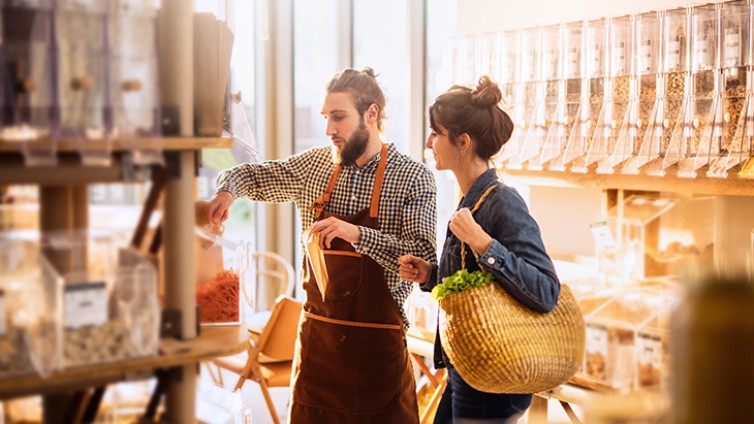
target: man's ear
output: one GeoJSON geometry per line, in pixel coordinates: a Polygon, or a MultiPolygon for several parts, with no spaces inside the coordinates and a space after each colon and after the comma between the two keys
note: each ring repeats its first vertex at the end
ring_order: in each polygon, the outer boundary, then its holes
{"type": "Polygon", "coordinates": [[[367,122],[371,123],[375,123],[377,120],[379,116],[379,108],[376,104],[372,103],[368,108],[365,113],[367,122]]]}

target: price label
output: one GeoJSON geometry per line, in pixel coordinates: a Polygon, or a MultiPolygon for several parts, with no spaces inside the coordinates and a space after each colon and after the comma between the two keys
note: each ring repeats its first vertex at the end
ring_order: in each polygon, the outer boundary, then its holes
{"type": "Polygon", "coordinates": [[[107,323],[107,307],[108,303],[107,298],[106,287],[104,282],[96,282],[92,283],[82,283],[70,284],[66,286],[64,296],[64,324],[66,329],[76,329],[88,326],[99,326],[107,323]]]}
{"type": "Polygon", "coordinates": [[[647,334],[640,334],[638,340],[638,361],[640,365],[651,365],[655,367],[661,366],[662,358],[662,344],[659,337],[647,334]]]}
{"type": "Polygon", "coordinates": [[[589,225],[597,248],[611,248],[616,246],[616,241],[606,221],[603,221],[595,223],[589,225]]]}
{"type": "Polygon", "coordinates": [[[5,297],[4,292],[0,289],[0,337],[5,336],[7,332],[6,313],[5,297]]]}
{"type": "Polygon", "coordinates": [[[608,339],[607,330],[604,326],[591,324],[586,324],[586,351],[591,354],[600,354],[607,358],[608,346],[608,339]]]}

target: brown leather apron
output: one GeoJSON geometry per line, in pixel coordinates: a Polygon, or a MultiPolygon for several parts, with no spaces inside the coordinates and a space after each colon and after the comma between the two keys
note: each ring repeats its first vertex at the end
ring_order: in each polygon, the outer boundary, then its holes
{"type": "MultiPolygon", "coordinates": [[[[369,257],[356,252],[351,244],[341,239],[334,239],[329,250],[324,251],[329,278],[324,301],[315,281],[311,266],[306,260],[303,284],[307,296],[299,329],[299,341],[294,361],[292,398],[289,413],[289,420],[292,424],[359,423],[401,424],[418,423],[418,412],[412,368],[406,347],[404,330],[401,315],[388,289],[384,276],[384,268],[369,257]]],[[[387,147],[383,146],[372,196],[371,207],[351,216],[335,216],[350,223],[378,229],[378,204],[387,156],[387,147]]],[[[324,211],[340,171],[339,165],[333,172],[325,192],[312,206],[318,220],[334,216],[324,211]]]]}

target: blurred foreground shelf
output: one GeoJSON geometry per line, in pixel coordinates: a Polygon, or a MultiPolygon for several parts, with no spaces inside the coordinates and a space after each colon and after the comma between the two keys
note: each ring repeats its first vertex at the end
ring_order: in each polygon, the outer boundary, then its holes
{"type": "Polygon", "coordinates": [[[46,378],[35,375],[0,380],[0,399],[17,397],[35,394],[56,394],[84,388],[101,386],[120,381],[144,379],[152,377],[154,371],[193,364],[216,357],[232,355],[247,349],[248,335],[246,328],[240,325],[232,326],[202,327],[200,336],[189,340],[179,341],[173,339],[168,342],[160,340],[160,355],[101,364],[78,367],[56,372],[46,378]]]}
{"type": "MultiPolygon", "coordinates": [[[[149,137],[134,139],[128,142],[121,139],[113,139],[112,152],[124,152],[134,148],[146,149],[150,148],[159,147],[166,151],[177,150],[212,148],[228,148],[232,146],[233,140],[229,137],[207,137],[198,136],[194,137],[149,137]]],[[[58,153],[78,153],[79,145],[77,141],[69,139],[59,139],[57,147],[58,153]]],[[[18,153],[22,152],[22,146],[21,142],[14,142],[0,139],[0,152],[5,153],[18,153]]],[[[88,140],[84,146],[97,146],[103,143],[101,140],[88,140]]]]}

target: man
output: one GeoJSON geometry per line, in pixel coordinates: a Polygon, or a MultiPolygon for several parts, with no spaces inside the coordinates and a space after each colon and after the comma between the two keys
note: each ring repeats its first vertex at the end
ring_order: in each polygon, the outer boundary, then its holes
{"type": "Polygon", "coordinates": [[[418,415],[413,376],[405,340],[406,320],[402,305],[412,290],[411,283],[399,279],[397,258],[410,253],[435,263],[436,187],[431,172],[423,165],[398,152],[393,144],[384,144],[380,138],[386,100],[371,68],[359,70],[348,69],[335,75],[328,85],[321,113],[327,122],[326,133],[334,146],[313,148],[283,160],[239,165],[220,174],[218,190],[207,208],[210,222],[223,221],[234,198],[241,196],[265,202],[296,202],[303,227],[319,237],[328,278],[324,295],[320,291],[311,264],[305,260],[303,278],[306,300],[300,324],[288,420],[293,423],[417,423],[418,415]]]}

